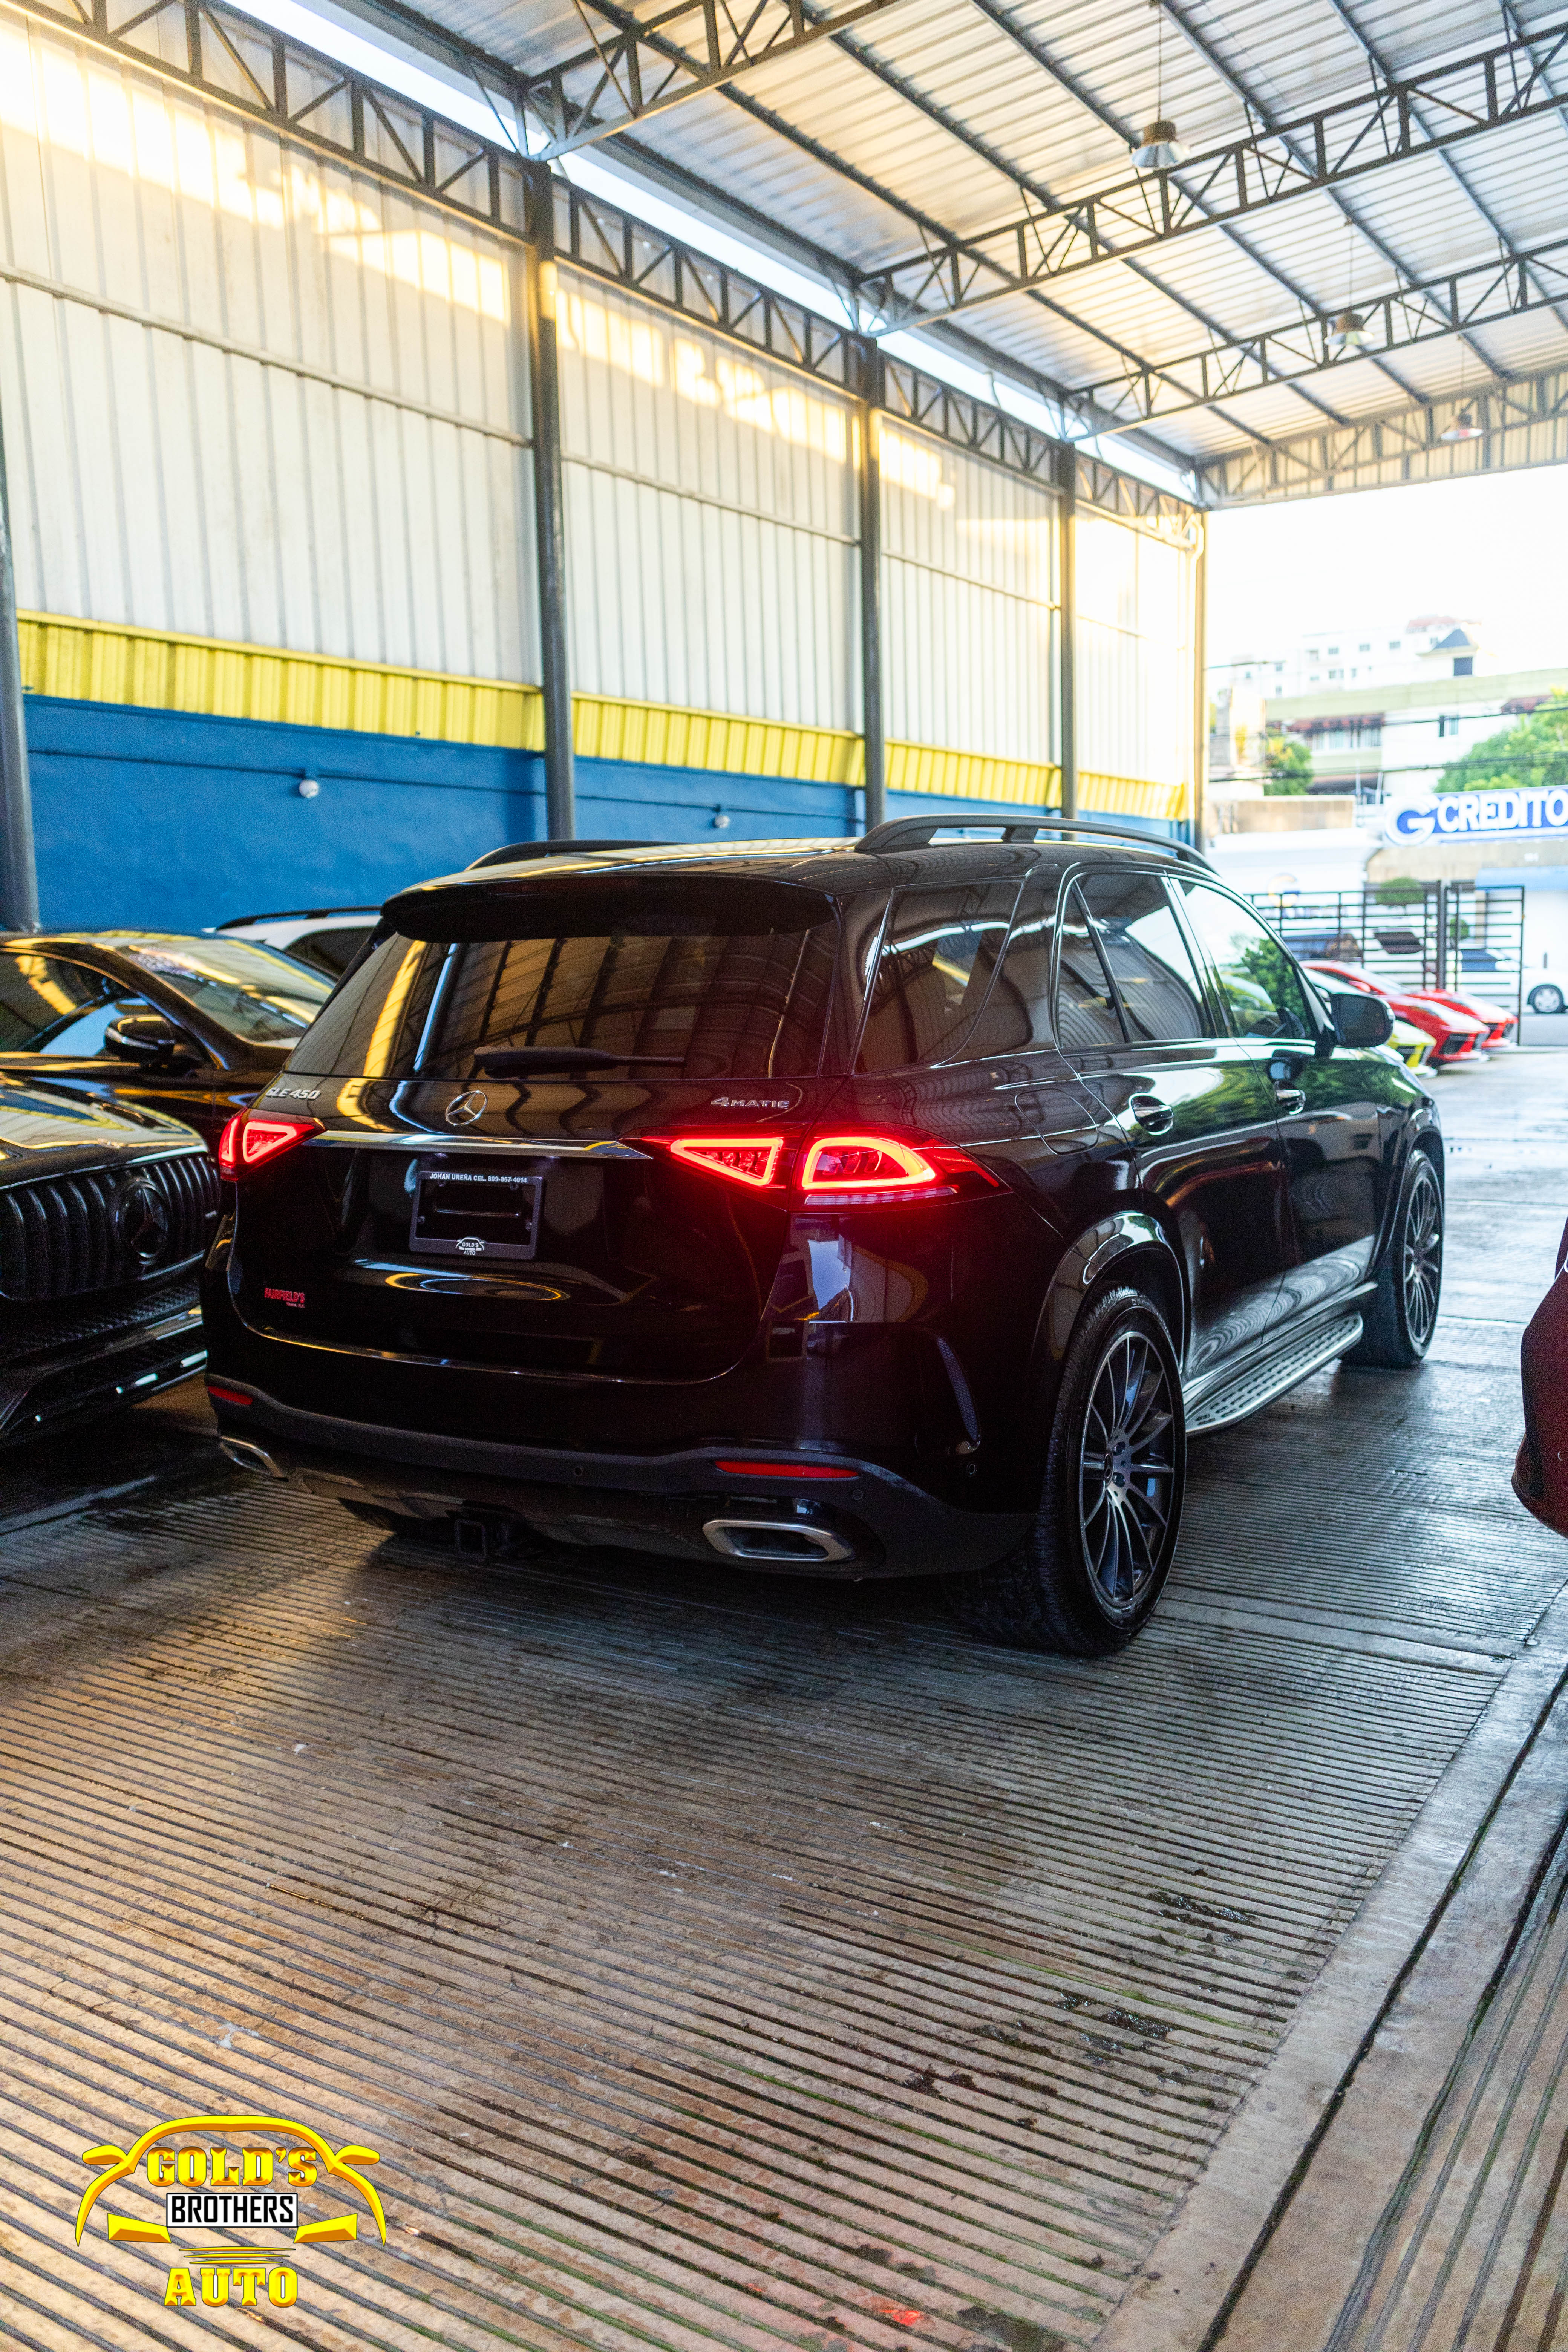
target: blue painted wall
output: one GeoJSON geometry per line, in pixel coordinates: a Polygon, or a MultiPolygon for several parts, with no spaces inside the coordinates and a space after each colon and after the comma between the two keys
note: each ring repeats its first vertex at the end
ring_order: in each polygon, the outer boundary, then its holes
{"type": "MultiPolygon", "coordinates": [[[[489,848],[544,834],[542,761],[536,755],[428,740],[183,714],[29,695],[26,705],[42,919],[47,928],[145,927],[192,930],[251,912],[314,905],[376,903],[407,883],[460,867],[489,848]],[[306,774],[321,784],[315,798],[301,798],[297,787],[306,774]]],[[[860,830],[859,791],[815,783],[583,759],[576,763],[579,832],[585,835],[687,840],[855,835],[860,830]]],[[[889,814],[932,813],[931,795],[891,794],[889,814]]],[[[943,814],[1005,814],[993,803],[942,799],[943,814]]]]}

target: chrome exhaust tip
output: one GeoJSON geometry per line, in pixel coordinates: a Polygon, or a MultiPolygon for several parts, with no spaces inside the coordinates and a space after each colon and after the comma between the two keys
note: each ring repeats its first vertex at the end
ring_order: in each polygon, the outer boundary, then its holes
{"type": "Polygon", "coordinates": [[[218,1441],[222,1454],[237,1466],[282,1481],[287,1475],[265,1449],[258,1444],[225,1434],[218,1441]]]}
{"type": "Polygon", "coordinates": [[[841,1563],[854,1559],[852,1549],[830,1530],[797,1520],[775,1521],[717,1517],[704,1523],[702,1532],[709,1544],[724,1557],[742,1561],[764,1561],[772,1564],[809,1566],[841,1563]]]}

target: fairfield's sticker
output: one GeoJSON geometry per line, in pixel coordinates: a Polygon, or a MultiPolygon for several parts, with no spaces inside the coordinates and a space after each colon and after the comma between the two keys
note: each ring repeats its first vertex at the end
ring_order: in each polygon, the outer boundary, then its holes
{"type": "Polygon", "coordinates": [[[290,2120],[271,2116],[206,2115],[155,2124],[127,2147],[108,2144],[85,2150],[80,2160],[100,2174],[82,2193],[74,2232],[79,2245],[95,2206],[111,2189],[121,2210],[102,2207],[108,2242],[169,2246],[177,2255],[166,2273],[163,2301],[167,2307],[223,2306],[286,2309],[299,2300],[299,2271],[284,2257],[292,2247],[355,2242],[363,2210],[384,2245],[388,2232],[384,2209],[363,2168],[379,2162],[377,2150],[355,2143],[334,2148],[312,2129],[290,2120]]]}

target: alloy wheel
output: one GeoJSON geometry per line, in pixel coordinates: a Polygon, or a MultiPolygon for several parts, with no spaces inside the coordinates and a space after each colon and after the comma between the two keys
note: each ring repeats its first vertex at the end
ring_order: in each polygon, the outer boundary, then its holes
{"type": "Polygon", "coordinates": [[[1084,1567],[1100,1605],[1114,1619],[1133,1613],[1163,1567],[1175,1486],[1175,1402],[1165,1365],[1151,1340],[1140,1331],[1126,1328],[1110,1339],[1091,1384],[1079,1444],[1079,1534],[1084,1567]]]}
{"type": "Polygon", "coordinates": [[[1403,1251],[1402,1281],[1406,1327],[1413,1345],[1424,1349],[1430,1339],[1436,1318],[1440,1289],[1442,1249],[1442,1204],[1436,1179],[1425,1160],[1415,1174],[1406,1209],[1403,1251]]]}

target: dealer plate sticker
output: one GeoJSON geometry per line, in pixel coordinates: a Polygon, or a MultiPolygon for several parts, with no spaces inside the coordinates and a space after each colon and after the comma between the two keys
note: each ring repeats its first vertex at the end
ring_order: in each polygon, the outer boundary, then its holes
{"type": "Polygon", "coordinates": [[[512,1166],[420,1164],[416,1174],[410,1234],[411,1251],[478,1264],[532,1258],[535,1254],[543,1186],[542,1173],[512,1166]]]}

